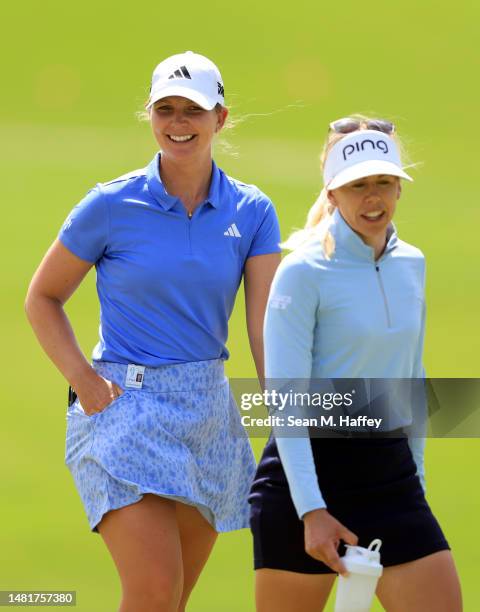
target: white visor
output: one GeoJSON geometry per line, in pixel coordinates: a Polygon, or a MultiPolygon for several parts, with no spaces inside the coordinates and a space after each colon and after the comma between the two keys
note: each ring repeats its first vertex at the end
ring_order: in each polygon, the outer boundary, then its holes
{"type": "Polygon", "coordinates": [[[347,135],[334,145],[328,155],[325,163],[323,176],[325,188],[329,190],[335,189],[360,178],[375,175],[393,175],[410,181],[414,181],[402,168],[398,148],[394,140],[386,134],[375,130],[359,130],[347,135]]]}
{"type": "Polygon", "coordinates": [[[219,70],[209,59],[201,55],[188,51],[187,52],[169,57],[158,65],[153,72],[151,88],[147,109],[151,107],[156,101],[171,96],[180,96],[191,100],[207,110],[211,110],[218,104],[224,106],[224,86],[219,70]]]}

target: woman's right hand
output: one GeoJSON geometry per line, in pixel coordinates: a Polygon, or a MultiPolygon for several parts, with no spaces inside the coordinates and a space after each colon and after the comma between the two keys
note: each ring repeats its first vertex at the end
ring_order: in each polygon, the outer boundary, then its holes
{"type": "Polygon", "coordinates": [[[304,524],[305,550],[310,556],[326,564],[333,570],[343,576],[348,576],[348,573],[337,552],[338,547],[341,540],[350,545],[357,545],[358,541],[358,537],[338,521],[324,508],[307,512],[303,518],[304,524]]]}
{"type": "Polygon", "coordinates": [[[77,385],[76,391],[80,403],[86,415],[91,416],[96,413],[102,412],[105,408],[124,393],[123,389],[115,383],[102,377],[92,370],[93,375],[90,375],[87,380],[82,381],[81,385],[77,385]]]}

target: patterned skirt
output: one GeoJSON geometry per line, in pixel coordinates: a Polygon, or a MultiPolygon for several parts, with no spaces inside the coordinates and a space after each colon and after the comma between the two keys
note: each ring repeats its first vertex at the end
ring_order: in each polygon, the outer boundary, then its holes
{"type": "Polygon", "coordinates": [[[139,501],[146,492],[195,506],[219,533],[247,527],[249,523],[248,495],[255,471],[255,462],[248,438],[241,424],[237,407],[224,373],[223,360],[210,360],[145,368],[141,388],[126,388],[127,365],[108,362],[94,362],[94,368],[103,377],[114,382],[125,391],[102,411],[91,416],[86,415],[78,399],[68,408],[65,461],[72,474],[86,511],[90,527],[94,532],[104,513],[139,501]]]}

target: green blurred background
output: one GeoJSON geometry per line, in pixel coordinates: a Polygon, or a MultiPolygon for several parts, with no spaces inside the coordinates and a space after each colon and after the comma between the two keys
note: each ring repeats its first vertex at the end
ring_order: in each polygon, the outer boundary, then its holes
{"type": "MultiPolygon", "coordinates": [[[[81,612],[116,610],[120,591],[116,573],[100,537],[91,535],[76,490],[63,463],[66,385],[37,345],[22,310],[28,281],[68,212],[93,184],[145,165],[156,151],[148,126],[134,118],[147,94],[151,70],[165,56],[190,49],[206,54],[218,64],[225,80],[226,96],[235,117],[244,119],[226,137],[232,149],[217,147],[216,159],[227,173],[258,185],[275,201],[284,235],[301,224],[320,187],[318,158],[328,121],[358,110],[393,119],[405,141],[416,182],[405,186],[397,217],[399,234],[425,251],[428,269],[428,323],[425,358],[428,374],[437,377],[479,377],[478,315],[480,308],[478,174],[478,25],[480,5],[469,0],[443,4],[431,1],[318,3],[300,0],[284,8],[277,1],[193,2],[124,4],[86,0],[81,3],[30,0],[3,4],[0,28],[3,64],[0,121],[3,225],[2,252],[2,392],[0,589],[76,589],[81,612]]],[[[429,500],[450,541],[461,577],[467,612],[480,609],[478,514],[480,509],[477,475],[480,446],[478,439],[428,440],[426,459],[429,500]]],[[[190,612],[248,612],[254,609],[250,534],[247,530],[222,536],[190,602],[190,612]]],[[[79,340],[88,355],[96,341],[98,312],[92,273],[67,306],[79,340]]],[[[230,329],[228,374],[235,378],[255,375],[245,333],[243,296],[240,292],[230,329]]],[[[256,439],[253,444],[258,455],[265,441],[256,439]]]]}

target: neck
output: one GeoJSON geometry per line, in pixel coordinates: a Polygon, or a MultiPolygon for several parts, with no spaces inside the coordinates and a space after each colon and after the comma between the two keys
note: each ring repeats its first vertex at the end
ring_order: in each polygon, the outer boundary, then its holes
{"type": "Polygon", "coordinates": [[[364,243],[373,248],[374,252],[374,256],[375,260],[379,259],[383,253],[385,249],[387,240],[387,230],[378,235],[374,236],[366,236],[360,235],[364,243]]]}
{"type": "Polygon", "coordinates": [[[212,171],[212,160],[210,156],[206,157],[199,162],[198,158],[189,162],[184,161],[180,162],[162,154],[160,160],[160,166],[159,170],[162,182],[167,192],[171,195],[180,199],[186,208],[188,212],[192,212],[197,206],[207,198],[210,186],[212,171]]]}

